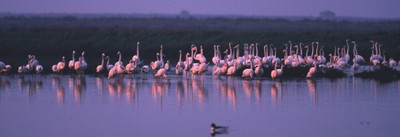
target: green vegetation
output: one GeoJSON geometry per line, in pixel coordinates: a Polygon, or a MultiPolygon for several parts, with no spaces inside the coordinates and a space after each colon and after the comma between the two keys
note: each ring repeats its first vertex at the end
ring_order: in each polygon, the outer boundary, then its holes
{"type": "Polygon", "coordinates": [[[369,21],[365,22],[345,21],[331,21],[315,19],[307,19],[292,21],[280,19],[239,18],[235,19],[223,18],[191,18],[187,19],[179,18],[137,18],[115,17],[91,18],[79,18],[71,16],[55,17],[36,17],[10,16],[0,18],[0,60],[15,66],[26,64],[28,54],[35,54],[45,67],[48,68],[60,60],[62,56],[66,56],[66,60],[70,59],[72,49],[79,53],[84,50],[87,54],[87,59],[91,69],[100,63],[101,52],[107,53],[115,61],[117,50],[122,52],[124,61],[129,60],[135,52],[136,42],[141,42],[141,58],[148,62],[155,59],[155,54],[159,49],[160,44],[164,45],[167,59],[174,63],[178,57],[178,50],[188,51],[191,44],[203,45],[208,57],[212,56],[213,45],[218,44],[226,48],[229,42],[242,44],[247,43],[273,44],[281,51],[283,44],[290,40],[295,43],[302,42],[308,44],[313,41],[319,41],[325,48],[327,53],[333,52],[333,46],[343,47],[346,39],[354,40],[360,45],[359,52],[367,59],[371,53],[369,40],[374,40],[383,44],[388,58],[400,59],[400,21],[369,21]]]}

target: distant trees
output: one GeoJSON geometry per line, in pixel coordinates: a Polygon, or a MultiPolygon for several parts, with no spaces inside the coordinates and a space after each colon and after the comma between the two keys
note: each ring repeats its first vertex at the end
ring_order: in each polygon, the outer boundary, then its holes
{"type": "Polygon", "coordinates": [[[179,16],[182,18],[185,18],[186,19],[190,17],[190,15],[188,11],[187,10],[183,10],[181,11],[179,16]]]}
{"type": "Polygon", "coordinates": [[[319,17],[323,19],[334,19],[336,16],[334,12],[327,10],[325,11],[323,11],[319,13],[319,17]]]}

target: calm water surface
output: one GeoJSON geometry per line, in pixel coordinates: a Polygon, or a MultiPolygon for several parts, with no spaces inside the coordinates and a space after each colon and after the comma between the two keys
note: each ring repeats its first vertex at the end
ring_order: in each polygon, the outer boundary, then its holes
{"type": "Polygon", "coordinates": [[[371,79],[345,78],[332,80],[326,79],[293,79],[274,81],[269,79],[248,81],[237,78],[224,78],[220,79],[209,76],[196,76],[184,78],[177,76],[173,76],[168,80],[155,79],[151,76],[133,78],[128,76],[121,80],[90,76],[79,77],[48,75],[44,76],[2,76],[0,82],[0,137],[38,136],[79,137],[94,136],[101,137],[118,136],[122,137],[141,136],[164,136],[185,137],[189,136],[198,137],[210,136],[210,125],[213,121],[219,125],[229,126],[228,133],[214,135],[227,137],[262,136],[302,136],[306,137],[315,136],[388,136],[400,136],[400,81],[381,83],[371,79]]]}

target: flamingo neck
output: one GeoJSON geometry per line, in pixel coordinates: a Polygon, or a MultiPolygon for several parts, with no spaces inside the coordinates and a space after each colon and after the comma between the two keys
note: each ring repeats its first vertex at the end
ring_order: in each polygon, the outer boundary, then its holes
{"type": "Polygon", "coordinates": [[[102,56],[102,60],[101,64],[103,67],[104,63],[104,56],[102,56]]]}
{"type": "Polygon", "coordinates": [[[307,46],[306,51],[306,58],[308,55],[309,48],[307,46]]]}
{"type": "Polygon", "coordinates": [[[311,48],[312,48],[311,55],[309,56],[314,56],[314,43],[312,41],[311,48]]]}
{"type": "Polygon", "coordinates": [[[255,48],[256,52],[256,56],[258,56],[258,44],[256,44],[255,48]]]}

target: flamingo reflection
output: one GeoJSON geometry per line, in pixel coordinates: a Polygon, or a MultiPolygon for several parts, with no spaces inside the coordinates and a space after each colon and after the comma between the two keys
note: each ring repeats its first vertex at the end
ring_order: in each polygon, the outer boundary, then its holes
{"type": "Polygon", "coordinates": [[[236,90],[236,89],[233,83],[232,83],[230,84],[229,85],[227,89],[228,89],[227,91],[228,99],[231,103],[233,107],[234,110],[236,110],[237,103],[236,90]]]}
{"type": "Polygon", "coordinates": [[[182,103],[182,96],[185,96],[184,88],[183,83],[182,81],[178,81],[176,84],[176,90],[178,105],[179,111],[181,111],[182,103]]]}
{"type": "Polygon", "coordinates": [[[318,103],[318,97],[316,89],[316,81],[313,79],[306,79],[307,84],[311,98],[313,105],[317,105],[318,103]]]}
{"type": "Polygon", "coordinates": [[[32,77],[27,76],[27,77],[22,76],[18,78],[18,84],[20,91],[24,91],[26,90],[28,92],[29,98],[30,99],[35,96],[37,91],[43,88],[43,84],[42,79],[41,77],[36,77],[30,76],[32,77]]]}
{"type": "Polygon", "coordinates": [[[246,96],[247,96],[248,100],[251,100],[252,96],[251,98],[252,94],[251,96],[253,89],[253,85],[252,81],[248,80],[242,80],[243,89],[246,96]]]}
{"type": "Polygon", "coordinates": [[[193,91],[197,91],[198,95],[198,100],[200,104],[203,104],[205,99],[208,95],[208,91],[204,86],[204,75],[201,75],[199,80],[193,80],[192,83],[193,91]]]}
{"type": "Polygon", "coordinates": [[[137,82],[134,78],[130,77],[128,78],[127,79],[127,84],[125,92],[126,96],[127,102],[131,102],[135,100],[137,101],[138,95],[137,96],[138,92],[138,86],[137,82]]]}
{"type": "Polygon", "coordinates": [[[84,76],[77,76],[79,77],[74,77],[74,81],[77,81],[73,83],[73,94],[76,102],[79,103],[82,101],[82,96],[84,91],[86,91],[86,77],[84,76]]]}
{"type": "Polygon", "coordinates": [[[261,98],[262,90],[261,92],[262,86],[262,81],[260,80],[256,80],[255,91],[256,101],[257,99],[258,104],[261,104],[261,98]]]}
{"type": "Polygon", "coordinates": [[[120,99],[122,95],[123,90],[125,89],[125,85],[123,79],[116,78],[118,79],[111,80],[109,81],[108,86],[109,96],[110,94],[110,99],[112,99],[116,97],[118,101],[119,99],[120,101],[120,99]]]}
{"type": "Polygon", "coordinates": [[[236,90],[234,83],[236,83],[233,80],[229,82],[228,81],[227,79],[212,79],[214,80],[213,82],[218,86],[220,86],[216,88],[220,90],[218,91],[222,91],[221,92],[222,99],[225,104],[226,100],[228,103],[228,104],[232,105],[233,110],[236,110],[237,103],[236,90]]]}
{"type": "Polygon", "coordinates": [[[0,91],[4,91],[10,88],[10,84],[9,77],[7,76],[1,76],[0,81],[0,91]]]}
{"type": "Polygon", "coordinates": [[[56,91],[57,101],[58,103],[63,104],[65,103],[65,90],[62,84],[62,79],[59,77],[54,77],[52,80],[52,86],[55,87],[56,87],[56,91]]]}
{"type": "Polygon", "coordinates": [[[168,93],[169,89],[170,85],[169,87],[170,83],[169,80],[159,79],[153,79],[153,81],[151,87],[151,94],[153,98],[153,101],[157,101],[158,99],[159,98],[161,106],[161,111],[162,109],[164,92],[168,93]]]}
{"type": "Polygon", "coordinates": [[[274,106],[276,106],[278,97],[278,95],[279,93],[281,97],[282,95],[282,83],[279,81],[274,81],[271,86],[271,101],[274,106]]]}

